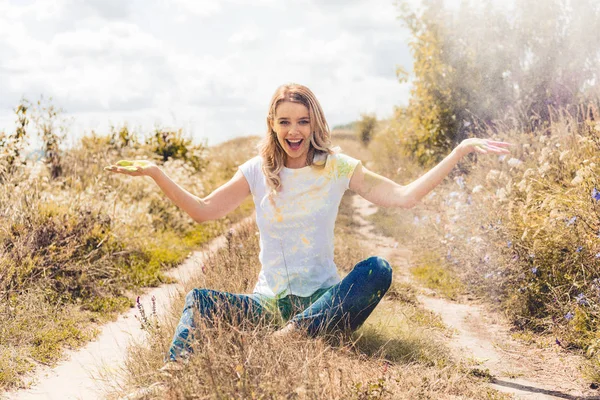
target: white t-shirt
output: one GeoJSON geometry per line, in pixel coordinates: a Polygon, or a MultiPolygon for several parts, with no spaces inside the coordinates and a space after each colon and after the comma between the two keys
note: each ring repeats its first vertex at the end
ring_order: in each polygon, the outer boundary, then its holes
{"type": "Polygon", "coordinates": [[[349,187],[351,176],[360,161],[343,154],[338,153],[326,156],[315,157],[315,164],[326,158],[325,166],[309,166],[297,169],[283,168],[280,174],[282,189],[273,197],[274,207],[268,196],[270,189],[267,185],[265,176],[261,169],[262,158],[257,156],[247,161],[239,167],[249,184],[256,210],[256,219],[260,234],[260,251],[259,258],[262,266],[254,292],[268,296],[283,296],[291,294],[304,297],[312,295],[316,290],[334,285],[340,281],[334,260],[334,226],[342,196],[349,187]]]}

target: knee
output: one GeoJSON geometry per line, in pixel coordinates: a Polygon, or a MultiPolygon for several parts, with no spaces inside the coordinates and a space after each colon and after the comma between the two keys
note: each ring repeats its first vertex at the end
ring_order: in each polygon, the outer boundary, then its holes
{"type": "Polygon", "coordinates": [[[209,293],[208,289],[202,289],[194,288],[188,292],[185,298],[185,307],[190,307],[197,306],[206,302],[206,299],[209,298],[209,293]]]}
{"type": "Polygon", "coordinates": [[[369,269],[369,274],[368,278],[372,279],[377,282],[382,290],[387,290],[391,284],[392,278],[392,269],[388,261],[381,257],[377,256],[372,256],[366,260],[368,264],[369,269]]]}

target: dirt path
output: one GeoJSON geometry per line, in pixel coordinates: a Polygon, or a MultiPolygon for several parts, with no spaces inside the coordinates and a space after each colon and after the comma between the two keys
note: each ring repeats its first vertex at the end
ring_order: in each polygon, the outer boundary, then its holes
{"type": "MultiPolygon", "coordinates": [[[[40,367],[31,379],[35,383],[29,389],[0,394],[0,398],[26,400],[54,400],[81,399],[88,400],[104,398],[108,389],[120,386],[120,378],[128,345],[134,341],[144,340],[145,333],[140,327],[140,322],[134,317],[139,314],[137,308],[133,308],[127,312],[119,316],[117,320],[101,327],[101,332],[96,339],[77,351],[68,351],[65,356],[65,361],[61,362],[54,368],[40,367]]],[[[204,251],[196,251],[178,267],[167,272],[166,275],[175,278],[179,283],[159,286],[139,297],[146,310],[151,310],[151,298],[155,296],[157,316],[161,317],[169,310],[173,296],[184,288],[182,284],[198,273],[206,255],[225,245],[225,234],[210,242],[204,251]]],[[[254,217],[249,217],[235,225],[234,230],[238,226],[252,221],[254,217]]]]}
{"type": "Polygon", "coordinates": [[[510,336],[510,326],[504,318],[487,310],[485,306],[467,298],[458,303],[437,297],[432,291],[420,287],[412,278],[409,271],[411,251],[400,248],[394,239],[375,233],[372,224],[364,218],[376,212],[377,208],[359,196],[353,196],[356,222],[361,226],[360,233],[365,236],[367,245],[373,247],[373,253],[388,259],[394,269],[394,278],[409,282],[420,289],[419,301],[428,309],[440,315],[446,325],[454,329],[456,333],[448,342],[456,357],[464,359],[484,372],[487,368],[494,379],[491,386],[500,391],[513,394],[516,399],[600,399],[600,391],[589,389],[589,384],[582,379],[579,369],[583,358],[569,354],[557,346],[553,348],[535,348],[516,341],[510,336]]]}

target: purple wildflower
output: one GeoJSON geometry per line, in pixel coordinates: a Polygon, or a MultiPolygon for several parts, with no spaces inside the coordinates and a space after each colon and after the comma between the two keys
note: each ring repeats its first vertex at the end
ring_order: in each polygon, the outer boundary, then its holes
{"type": "Polygon", "coordinates": [[[570,218],[571,219],[566,220],[566,225],[567,227],[572,225],[576,222],[577,218],[577,216],[574,216],[570,218]]]}
{"type": "Polygon", "coordinates": [[[595,258],[600,258],[600,252],[598,253],[596,253],[595,258]]]}
{"type": "Polygon", "coordinates": [[[582,246],[578,246],[576,250],[577,253],[580,253],[583,249],[583,247],[582,246]]]}
{"type": "Polygon", "coordinates": [[[589,304],[586,298],[585,297],[584,293],[580,293],[580,294],[576,296],[576,300],[579,305],[586,306],[589,304]]]}
{"type": "Polygon", "coordinates": [[[564,317],[567,321],[571,321],[573,319],[574,315],[570,310],[564,317]]]}
{"type": "Polygon", "coordinates": [[[538,270],[537,267],[533,267],[532,269],[531,267],[531,272],[535,275],[537,275],[538,270]]]}
{"type": "Polygon", "coordinates": [[[507,247],[510,248],[512,247],[512,243],[509,239],[507,242],[507,247]]]}
{"type": "Polygon", "coordinates": [[[594,187],[592,191],[592,198],[597,201],[600,201],[600,192],[594,187]]]}

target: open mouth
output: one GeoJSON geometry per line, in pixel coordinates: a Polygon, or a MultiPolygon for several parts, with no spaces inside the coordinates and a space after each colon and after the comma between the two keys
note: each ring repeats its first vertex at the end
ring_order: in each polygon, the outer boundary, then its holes
{"type": "Polygon", "coordinates": [[[296,140],[291,141],[286,139],[285,141],[292,150],[296,150],[300,149],[302,142],[303,144],[304,139],[296,140]]]}

